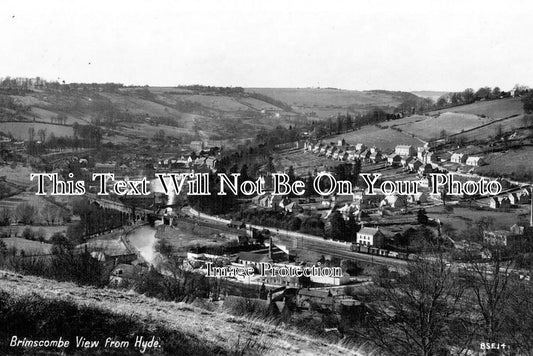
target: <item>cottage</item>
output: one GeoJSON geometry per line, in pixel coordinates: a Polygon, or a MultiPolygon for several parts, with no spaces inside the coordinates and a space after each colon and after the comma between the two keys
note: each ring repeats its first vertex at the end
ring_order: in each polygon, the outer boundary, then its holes
{"type": "Polygon", "coordinates": [[[427,163],[426,164],[422,164],[418,169],[418,173],[423,176],[424,176],[433,172],[433,167],[431,164],[427,163]]]}
{"type": "Polygon", "coordinates": [[[371,154],[370,150],[368,149],[367,149],[362,152],[361,153],[359,156],[360,159],[365,160],[369,159],[369,158],[371,154]]]}
{"type": "Polygon", "coordinates": [[[109,283],[111,287],[119,288],[124,287],[131,287],[138,279],[142,272],[142,267],[138,266],[134,266],[129,264],[118,264],[112,271],[110,276],[109,283]]]}
{"type": "Polygon", "coordinates": [[[410,171],[413,172],[418,172],[419,168],[423,166],[423,163],[420,161],[416,159],[412,161],[408,164],[408,166],[410,171]]]}
{"type": "Polygon", "coordinates": [[[382,159],[382,153],[376,150],[372,153],[371,153],[370,157],[369,157],[372,162],[373,163],[377,163],[381,161],[382,159]]]}
{"type": "Polygon", "coordinates": [[[465,163],[468,157],[466,154],[460,153],[453,153],[450,158],[451,162],[454,163],[459,163],[457,164],[465,163]]]}
{"type": "Polygon", "coordinates": [[[397,167],[400,166],[402,158],[401,156],[397,154],[392,154],[394,155],[390,155],[387,159],[387,162],[389,166],[397,167]]]}
{"type": "Polygon", "coordinates": [[[498,198],[496,197],[490,197],[489,200],[489,207],[493,209],[498,209],[500,207],[500,203],[498,198]]]}
{"type": "Polygon", "coordinates": [[[427,202],[429,197],[428,193],[424,192],[418,192],[418,193],[410,195],[406,198],[409,203],[422,204],[427,202]]]}
{"type": "Polygon", "coordinates": [[[404,195],[388,195],[380,202],[380,207],[389,207],[395,209],[405,209],[407,206],[407,197],[404,195]]]}
{"type": "Polygon", "coordinates": [[[478,156],[471,156],[466,159],[466,164],[470,166],[479,166],[483,165],[483,161],[482,157],[478,156]]]}
{"type": "Polygon", "coordinates": [[[504,246],[510,248],[521,248],[523,244],[527,242],[527,240],[525,236],[521,234],[514,231],[508,230],[510,231],[502,230],[498,230],[494,231],[483,231],[483,241],[487,244],[493,246],[504,246]]]}
{"type": "Polygon", "coordinates": [[[409,164],[415,160],[415,158],[411,156],[407,156],[409,157],[403,157],[401,160],[401,165],[404,167],[408,167],[409,164]]]}

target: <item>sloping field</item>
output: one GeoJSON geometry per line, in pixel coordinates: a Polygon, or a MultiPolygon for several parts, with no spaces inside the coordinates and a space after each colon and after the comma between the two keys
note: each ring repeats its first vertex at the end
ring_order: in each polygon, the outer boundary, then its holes
{"type": "Polygon", "coordinates": [[[375,146],[380,149],[386,151],[394,149],[398,145],[406,144],[407,145],[413,145],[414,147],[421,146],[425,143],[421,140],[404,133],[389,128],[385,129],[381,129],[375,126],[365,126],[359,130],[334,136],[324,140],[325,141],[333,141],[335,142],[344,138],[348,144],[354,145],[358,143],[362,143],[368,146],[375,146]]]}
{"type": "Polygon", "coordinates": [[[428,116],[420,115],[413,115],[411,116],[405,117],[400,119],[392,120],[379,123],[379,126],[384,127],[400,126],[403,125],[421,121],[428,119],[428,116]]]}
{"type": "Polygon", "coordinates": [[[257,110],[262,110],[264,109],[269,110],[273,110],[282,111],[282,109],[278,108],[279,107],[273,105],[254,98],[246,97],[242,97],[244,98],[239,98],[239,102],[244,103],[242,104],[248,105],[257,110]]]}
{"type": "MultiPolygon", "coordinates": [[[[95,307],[118,316],[132,317],[152,327],[163,326],[207,345],[217,346],[223,350],[240,350],[239,355],[321,355],[325,356],[342,355],[362,355],[356,348],[332,343],[318,337],[310,337],[299,331],[274,325],[259,319],[251,319],[229,315],[223,311],[209,311],[187,303],[166,302],[125,291],[87,287],[79,287],[72,283],[65,283],[29,276],[23,276],[0,270],[0,291],[8,293],[12,297],[30,296],[35,295],[47,299],[68,301],[81,306],[95,307]],[[247,348],[247,352],[241,350],[248,342],[256,346],[247,348]]],[[[147,354],[157,354],[149,350],[147,354]]]]}
{"type": "Polygon", "coordinates": [[[533,147],[522,147],[519,149],[515,149],[487,155],[484,159],[487,164],[476,168],[476,173],[483,174],[488,172],[495,173],[501,172],[502,175],[506,175],[515,172],[519,174],[529,174],[533,175],[533,167],[531,163],[533,160],[533,147]]]}
{"type": "Polygon", "coordinates": [[[72,127],[68,126],[33,122],[2,122],[0,125],[0,131],[5,133],[10,134],[15,138],[19,140],[29,140],[28,132],[29,128],[33,127],[35,133],[34,140],[39,140],[37,132],[42,129],[46,130],[47,136],[53,132],[56,137],[69,136],[73,136],[73,131],[72,127]]]}
{"type": "Polygon", "coordinates": [[[401,95],[392,92],[357,91],[337,89],[294,88],[247,88],[246,91],[260,93],[282,101],[292,105],[308,107],[318,106],[322,107],[330,105],[338,107],[346,107],[350,105],[377,105],[382,106],[397,105],[401,103],[402,99],[401,95]]]}
{"type": "Polygon", "coordinates": [[[32,255],[45,255],[51,253],[52,244],[42,243],[38,241],[34,241],[21,238],[13,237],[8,238],[3,238],[2,240],[6,245],[7,249],[15,248],[19,251],[23,251],[27,256],[32,255]]]}
{"type": "Polygon", "coordinates": [[[429,140],[440,137],[440,133],[444,130],[447,135],[458,133],[464,130],[468,130],[491,122],[495,119],[481,117],[476,115],[459,113],[446,112],[436,117],[429,117],[424,120],[410,123],[403,125],[394,125],[403,131],[409,134],[412,134],[425,140],[429,140]]]}
{"type": "Polygon", "coordinates": [[[120,110],[136,114],[167,117],[170,116],[175,116],[179,117],[181,113],[177,110],[169,106],[164,105],[148,100],[143,99],[133,95],[130,96],[104,92],[99,94],[108,99],[120,110]]]}
{"type": "Polygon", "coordinates": [[[508,118],[500,121],[500,120],[495,121],[490,124],[471,131],[460,134],[457,136],[464,137],[468,140],[482,140],[492,138],[496,135],[501,124],[501,132],[506,133],[511,132],[524,126],[523,120],[524,116],[520,114],[519,116],[508,118]]]}
{"type": "Polygon", "coordinates": [[[520,98],[507,98],[488,101],[481,101],[474,103],[441,110],[432,112],[432,115],[437,113],[450,112],[472,114],[481,116],[482,115],[493,118],[503,118],[515,115],[519,115],[524,113],[523,108],[523,104],[520,98]]]}
{"type": "Polygon", "coordinates": [[[184,100],[187,100],[198,103],[205,107],[217,110],[226,111],[237,111],[242,110],[242,111],[250,109],[249,107],[238,102],[235,98],[227,96],[219,95],[181,95],[180,98],[184,100]]]}
{"type": "Polygon", "coordinates": [[[136,138],[153,138],[155,134],[162,130],[163,130],[166,136],[178,137],[183,134],[191,134],[194,132],[188,129],[173,126],[161,125],[156,126],[143,123],[144,124],[127,125],[121,126],[121,133],[125,135],[132,135],[136,138]]]}

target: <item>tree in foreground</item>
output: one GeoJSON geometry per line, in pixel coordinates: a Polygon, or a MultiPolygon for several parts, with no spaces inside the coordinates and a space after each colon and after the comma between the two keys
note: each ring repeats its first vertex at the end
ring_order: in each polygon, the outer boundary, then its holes
{"type": "Polygon", "coordinates": [[[438,355],[452,347],[456,350],[466,350],[472,339],[464,331],[467,324],[462,322],[467,320],[465,310],[461,307],[461,303],[465,287],[455,279],[455,276],[441,254],[429,260],[421,260],[417,262],[411,262],[407,267],[407,273],[394,280],[381,280],[370,292],[373,303],[374,313],[364,332],[364,337],[386,354],[397,355],[421,355],[425,356],[438,355]]]}

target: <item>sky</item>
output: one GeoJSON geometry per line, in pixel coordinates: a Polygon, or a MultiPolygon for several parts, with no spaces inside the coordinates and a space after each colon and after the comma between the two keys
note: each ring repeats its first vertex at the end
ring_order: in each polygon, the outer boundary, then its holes
{"type": "Polygon", "coordinates": [[[419,90],[460,91],[468,87],[495,86],[507,91],[517,83],[533,86],[533,43],[531,39],[533,2],[525,0],[508,1],[433,1],[429,0],[379,1],[255,0],[89,1],[53,0],[41,1],[7,0],[0,6],[0,77],[35,77],[70,82],[115,82],[131,85],[171,86],[193,84],[252,87],[331,87],[360,90],[377,89],[410,91],[419,90]]]}

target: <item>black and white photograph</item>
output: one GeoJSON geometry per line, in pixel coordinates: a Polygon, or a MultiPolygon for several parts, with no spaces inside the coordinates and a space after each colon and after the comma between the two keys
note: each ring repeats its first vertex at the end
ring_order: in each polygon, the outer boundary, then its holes
{"type": "Polygon", "coordinates": [[[533,3],[528,1],[390,0],[193,0],[129,1],[5,0],[0,9],[0,355],[229,356],[510,356],[533,355],[533,140],[533,3]]]}

